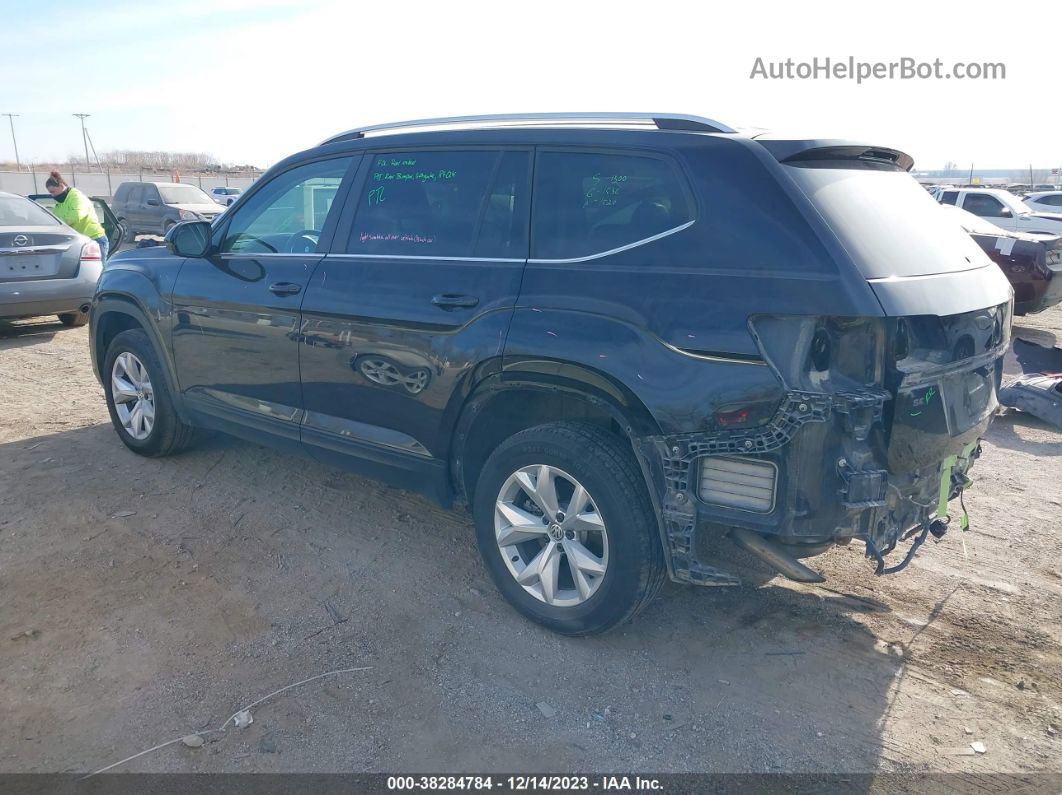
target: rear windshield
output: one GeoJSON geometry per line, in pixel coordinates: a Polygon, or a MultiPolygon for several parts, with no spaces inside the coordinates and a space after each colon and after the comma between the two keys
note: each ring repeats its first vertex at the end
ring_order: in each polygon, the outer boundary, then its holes
{"type": "Polygon", "coordinates": [[[938,204],[907,172],[854,167],[839,163],[839,167],[816,163],[802,166],[786,165],[788,172],[817,208],[867,279],[924,275],[961,271],[985,265],[989,262],[980,248],[960,226],[941,212],[938,204]]]}
{"type": "Polygon", "coordinates": [[[14,196],[0,196],[0,226],[30,226],[53,225],[59,224],[58,219],[30,200],[14,196]]]}

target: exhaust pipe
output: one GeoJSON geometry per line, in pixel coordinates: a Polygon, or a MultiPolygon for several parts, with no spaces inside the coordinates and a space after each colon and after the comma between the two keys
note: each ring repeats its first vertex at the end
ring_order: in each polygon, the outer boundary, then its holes
{"type": "Polygon", "coordinates": [[[794,581],[805,583],[824,583],[825,578],[790,555],[777,544],[750,530],[743,528],[735,528],[730,531],[729,538],[743,549],[761,559],[782,575],[794,581]]]}
{"type": "Polygon", "coordinates": [[[82,304],[79,308],[80,313],[88,313],[90,309],[91,305],[88,303],[84,303],[86,304],[82,304]]]}

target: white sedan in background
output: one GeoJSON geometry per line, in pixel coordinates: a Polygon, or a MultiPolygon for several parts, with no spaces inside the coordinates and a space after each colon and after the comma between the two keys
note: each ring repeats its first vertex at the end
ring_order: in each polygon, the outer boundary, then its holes
{"type": "Polygon", "coordinates": [[[1053,190],[1051,191],[1043,191],[1027,194],[1024,198],[1024,202],[1032,211],[1042,213],[1062,213],[1062,190],[1053,190]]]}

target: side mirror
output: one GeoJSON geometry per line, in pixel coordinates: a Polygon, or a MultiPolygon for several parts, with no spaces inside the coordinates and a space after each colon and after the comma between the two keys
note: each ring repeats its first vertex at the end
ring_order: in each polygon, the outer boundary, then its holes
{"type": "Polygon", "coordinates": [[[1013,216],[1012,212],[1009,208],[1005,208],[1001,210],[1000,217],[1009,218],[1013,216]]]}
{"type": "Polygon", "coordinates": [[[211,231],[211,223],[204,221],[188,221],[178,223],[171,227],[164,238],[169,251],[177,256],[198,258],[206,256],[210,249],[211,231]]]}
{"type": "Polygon", "coordinates": [[[151,198],[150,198],[146,200],[146,204],[149,206],[160,206],[160,204],[159,200],[151,198]]]}

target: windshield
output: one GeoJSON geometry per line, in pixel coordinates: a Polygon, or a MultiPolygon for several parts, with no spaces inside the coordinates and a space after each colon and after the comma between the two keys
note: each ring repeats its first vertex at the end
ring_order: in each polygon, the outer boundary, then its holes
{"type": "Polygon", "coordinates": [[[240,193],[239,188],[215,188],[215,193],[226,195],[236,195],[240,193]]]}
{"type": "Polygon", "coordinates": [[[216,203],[207,194],[195,186],[188,185],[160,186],[158,188],[165,204],[211,204],[216,203]]]}
{"type": "Polygon", "coordinates": [[[840,162],[838,167],[788,165],[786,170],[817,208],[865,277],[875,279],[956,272],[983,266],[990,262],[976,243],[958,224],[941,212],[937,203],[907,172],[853,167],[840,162]]]}
{"type": "Polygon", "coordinates": [[[30,200],[15,196],[0,196],[0,226],[29,226],[56,225],[60,223],[57,218],[30,200]]]}

